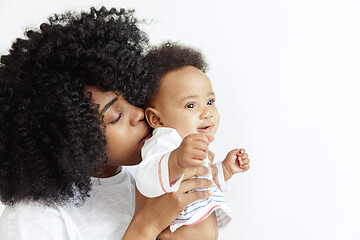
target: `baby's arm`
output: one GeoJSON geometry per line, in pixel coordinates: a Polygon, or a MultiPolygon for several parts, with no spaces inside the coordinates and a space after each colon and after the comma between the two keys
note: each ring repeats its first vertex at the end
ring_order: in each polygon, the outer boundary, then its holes
{"type": "Polygon", "coordinates": [[[170,183],[175,181],[181,177],[184,173],[187,168],[191,168],[198,167],[203,165],[203,161],[207,156],[209,143],[214,140],[214,136],[208,136],[197,134],[191,134],[184,138],[180,146],[176,149],[172,151],[169,157],[169,177],[170,183]]]}
{"type": "Polygon", "coordinates": [[[207,191],[191,191],[198,188],[210,188],[214,183],[207,179],[189,179],[194,176],[201,176],[209,174],[207,167],[201,167],[196,169],[190,169],[186,173],[180,186],[178,191],[176,192],[165,194],[156,198],[146,198],[137,191],[136,194],[136,204],[135,213],[131,222],[125,234],[122,239],[125,240],[153,240],[166,228],[170,225],[170,224],[189,203],[208,198],[211,194],[207,191]]]}
{"type": "Polygon", "coordinates": [[[225,181],[226,181],[232,177],[232,175],[238,173],[247,171],[250,167],[249,162],[250,164],[250,161],[247,154],[244,149],[234,149],[229,152],[226,157],[223,161],[222,163],[225,181]]]}
{"type": "Polygon", "coordinates": [[[136,185],[139,191],[144,195],[148,197],[156,197],[168,192],[173,192],[177,190],[181,181],[181,179],[187,168],[192,167],[197,167],[203,165],[202,156],[205,160],[209,142],[213,140],[213,137],[208,137],[197,134],[190,135],[182,140],[175,130],[169,132],[165,128],[164,133],[156,134],[145,143],[142,149],[142,155],[143,161],[138,166],[136,172],[136,185]],[[169,138],[169,134],[174,135],[169,138]]]}

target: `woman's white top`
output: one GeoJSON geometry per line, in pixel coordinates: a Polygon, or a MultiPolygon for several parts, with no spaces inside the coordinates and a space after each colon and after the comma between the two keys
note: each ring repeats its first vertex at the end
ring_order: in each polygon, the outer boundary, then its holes
{"type": "Polygon", "coordinates": [[[18,203],[11,206],[6,206],[0,218],[0,239],[3,240],[62,240],[110,240],[121,239],[125,232],[133,216],[135,208],[135,192],[134,179],[125,168],[120,173],[112,177],[100,179],[96,178],[92,178],[93,188],[90,195],[81,206],[74,203],[70,203],[65,206],[56,206],[58,205],[47,206],[37,202],[23,203],[18,203]]]}

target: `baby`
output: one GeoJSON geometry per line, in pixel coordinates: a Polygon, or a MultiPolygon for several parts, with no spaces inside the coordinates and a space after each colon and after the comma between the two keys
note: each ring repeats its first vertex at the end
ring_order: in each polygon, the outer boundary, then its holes
{"type": "MultiPolygon", "coordinates": [[[[219,122],[219,114],[215,105],[215,95],[210,81],[205,73],[206,65],[201,53],[191,48],[171,43],[166,43],[153,49],[147,54],[146,59],[150,66],[150,81],[154,81],[154,94],[147,104],[145,111],[145,116],[150,126],[154,129],[152,137],[147,140],[142,150],[143,160],[136,170],[136,184],[139,191],[144,195],[150,197],[156,197],[165,193],[177,190],[187,168],[198,167],[202,165],[212,166],[208,158],[209,148],[209,143],[213,141],[219,122]]],[[[220,163],[216,164],[218,175],[214,179],[216,184],[210,189],[198,189],[194,191],[208,190],[212,193],[210,198],[190,204],[170,226],[171,233],[159,235],[163,239],[187,239],[217,239],[217,228],[225,225],[231,220],[231,212],[226,203],[222,192],[226,187],[226,181],[236,173],[247,171],[249,167],[249,161],[248,156],[243,149],[234,149],[228,153],[225,159],[220,163]]],[[[213,179],[211,174],[205,178],[213,179]]]]}

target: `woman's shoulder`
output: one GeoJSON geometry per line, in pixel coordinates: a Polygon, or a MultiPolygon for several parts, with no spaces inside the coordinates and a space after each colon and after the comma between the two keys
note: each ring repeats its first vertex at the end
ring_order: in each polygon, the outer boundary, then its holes
{"type": "Polygon", "coordinates": [[[60,212],[57,206],[55,205],[51,205],[40,202],[21,202],[17,203],[13,204],[15,205],[5,206],[5,207],[1,216],[1,219],[6,216],[13,217],[20,216],[18,215],[24,216],[28,215],[33,216],[39,214],[43,216],[60,216],[60,212]]]}
{"type": "Polygon", "coordinates": [[[35,239],[44,239],[39,236],[45,236],[56,239],[67,239],[63,238],[66,233],[64,222],[59,211],[56,207],[33,202],[26,203],[20,202],[22,203],[15,203],[14,205],[5,207],[0,218],[0,239],[35,239]]]}

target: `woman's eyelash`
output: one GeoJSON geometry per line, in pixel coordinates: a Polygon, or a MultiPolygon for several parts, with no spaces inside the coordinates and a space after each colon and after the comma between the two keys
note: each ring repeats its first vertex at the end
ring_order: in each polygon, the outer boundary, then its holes
{"type": "Polygon", "coordinates": [[[110,124],[114,124],[119,121],[122,115],[122,114],[120,111],[118,117],[114,120],[110,122],[110,124]]]}

